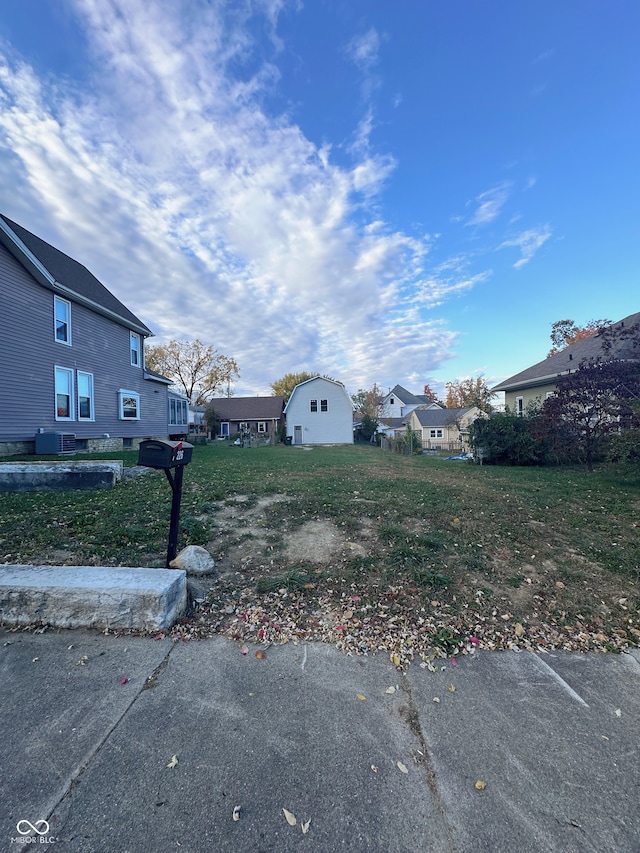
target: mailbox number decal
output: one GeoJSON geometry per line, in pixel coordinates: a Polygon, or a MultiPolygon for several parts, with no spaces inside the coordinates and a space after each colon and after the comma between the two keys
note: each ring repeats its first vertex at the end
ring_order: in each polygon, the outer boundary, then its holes
{"type": "Polygon", "coordinates": [[[181,450],[177,450],[175,456],[175,460],[178,461],[182,460],[184,456],[184,449],[179,449],[181,450]]]}

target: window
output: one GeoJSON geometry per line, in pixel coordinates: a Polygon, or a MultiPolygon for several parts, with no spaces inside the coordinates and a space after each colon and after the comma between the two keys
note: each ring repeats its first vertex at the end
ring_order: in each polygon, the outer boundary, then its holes
{"type": "Polygon", "coordinates": [[[54,330],[55,340],[64,344],[71,345],[71,304],[66,300],[62,299],[58,296],[54,296],[54,330]]]}
{"type": "Polygon", "coordinates": [[[73,370],[55,366],[55,386],[56,408],[56,420],[73,420],[74,405],[73,404],[73,370]]]}
{"type": "Polygon", "coordinates": [[[516,397],[516,414],[519,418],[524,416],[524,401],[522,396],[518,396],[520,397],[516,397]]]}
{"type": "Polygon", "coordinates": [[[327,412],[328,410],[328,400],[324,399],[325,400],[321,400],[321,412],[327,412]]]}
{"type": "Polygon", "coordinates": [[[123,420],[140,420],[140,397],[138,393],[126,390],[121,390],[118,392],[119,406],[119,418],[123,420]]]}
{"type": "Polygon", "coordinates": [[[136,333],[130,331],[130,351],[131,365],[136,366],[141,366],[141,337],[136,333]]]}
{"type": "Polygon", "coordinates": [[[257,425],[257,432],[260,433],[266,433],[267,429],[266,423],[264,422],[258,422],[257,425]]]}
{"type": "Polygon", "coordinates": [[[78,416],[78,420],[85,420],[94,421],[94,389],[93,374],[79,371],[77,373],[78,416]]]}
{"type": "Polygon", "coordinates": [[[442,438],[443,436],[443,430],[441,429],[430,429],[430,438],[442,438]]]}
{"type": "Polygon", "coordinates": [[[169,400],[169,424],[174,425],[188,425],[188,401],[171,398],[169,400]]]}
{"type": "Polygon", "coordinates": [[[389,402],[392,407],[393,405],[394,407],[395,403],[394,397],[391,397],[389,402]]]}
{"type": "Polygon", "coordinates": [[[226,436],[228,437],[230,433],[230,426],[229,422],[221,422],[220,425],[220,435],[222,436],[226,436]]]}
{"type": "Polygon", "coordinates": [[[317,412],[318,410],[318,404],[317,400],[311,400],[310,403],[310,411],[313,412],[317,412]]]}

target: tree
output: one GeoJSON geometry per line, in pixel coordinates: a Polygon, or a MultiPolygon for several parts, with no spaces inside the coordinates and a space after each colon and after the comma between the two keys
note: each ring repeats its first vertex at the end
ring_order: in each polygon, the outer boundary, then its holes
{"type": "Polygon", "coordinates": [[[607,320],[591,320],[583,326],[577,326],[573,320],[569,319],[556,321],[552,326],[550,337],[553,345],[547,356],[554,355],[568,346],[592,336],[602,329],[611,326],[611,321],[607,320]]]}
{"type": "Polygon", "coordinates": [[[436,394],[428,384],[425,384],[423,390],[423,396],[427,397],[430,403],[440,403],[436,394]]]}
{"type": "Polygon", "coordinates": [[[384,398],[382,391],[378,385],[376,383],[369,389],[359,389],[356,394],[351,395],[354,411],[363,416],[367,416],[377,424],[382,414],[384,398]]]}
{"type": "Polygon", "coordinates": [[[304,371],[297,373],[287,373],[282,377],[271,384],[272,394],[276,396],[283,396],[286,404],[289,399],[296,385],[320,375],[317,373],[309,373],[304,371]]]}
{"type": "Polygon", "coordinates": [[[482,411],[489,413],[493,410],[492,399],[496,396],[496,392],[491,391],[485,378],[481,374],[476,378],[469,377],[464,379],[446,383],[447,396],[445,404],[447,408],[464,408],[476,406],[482,411]]]}
{"type": "Polygon", "coordinates": [[[230,395],[230,385],[239,375],[239,370],[235,359],[222,355],[211,345],[206,345],[197,339],[193,341],[170,341],[167,345],[148,346],[145,351],[145,360],[146,366],[170,379],[186,395],[192,404],[202,405],[226,387],[227,395],[230,395]]]}
{"type": "Polygon", "coordinates": [[[544,444],[537,439],[534,428],[537,413],[533,410],[529,411],[526,418],[519,416],[514,412],[508,410],[504,412],[493,413],[489,418],[478,418],[470,425],[470,441],[476,453],[485,463],[501,465],[536,465],[544,461],[544,444]]]}
{"type": "Polygon", "coordinates": [[[633,427],[637,421],[636,406],[640,398],[640,373],[637,362],[617,359],[606,361],[582,362],[576,371],[558,377],[556,393],[545,400],[542,412],[550,431],[567,430],[580,452],[588,470],[592,471],[606,435],[633,427]]]}

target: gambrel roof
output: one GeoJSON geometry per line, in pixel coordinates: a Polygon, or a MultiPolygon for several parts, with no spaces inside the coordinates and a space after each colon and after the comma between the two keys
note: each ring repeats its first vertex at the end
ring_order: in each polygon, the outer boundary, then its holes
{"type": "MultiPolygon", "coordinates": [[[[494,387],[492,391],[512,391],[554,383],[560,375],[576,370],[582,362],[595,361],[599,359],[618,358],[640,360],[640,349],[634,346],[632,339],[627,338],[614,342],[609,352],[602,347],[606,339],[601,331],[571,345],[513,376],[494,387]]],[[[637,325],[640,331],[640,311],[627,317],[613,325],[613,329],[630,328],[637,325]]]]}
{"type": "Polygon", "coordinates": [[[152,335],[152,331],[122,303],[83,265],[30,232],[4,215],[0,214],[0,241],[7,249],[34,277],[40,284],[63,297],[80,303],[145,336],[152,335]]]}

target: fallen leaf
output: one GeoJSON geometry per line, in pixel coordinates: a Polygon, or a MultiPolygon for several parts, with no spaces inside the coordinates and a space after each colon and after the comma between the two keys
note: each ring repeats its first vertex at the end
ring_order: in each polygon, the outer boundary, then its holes
{"type": "Polygon", "coordinates": [[[239,816],[240,810],[240,806],[236,806],[233,811],[233,815],[232,816],[234,821],[239,821],[240,815],[239,816]]]}
{"type": "Polygon", "coordinates": [[[171,769],[175,768],[176,765],[177,767],[178,761],[177,755],[173,755],[170,761],[166,766],[171,769]]]}
{"type": "Polygon", "coordinates": [[[393,686],[389,686],[385,691],[386,694],[393,694],[396,692],[396,688],[393,686]]]}
{"type": "Polygon", "coordinates": [[[297,822],[296,817],[289,811],[285,808],[281,809],[287,821],[290,826],[295,826],[297,822]]]}
{"type": "Polygon", "coordinates": [[[457,666],[457,661],[455,657],[451,659],[451,665],[453,666],[457,666]]]}
{"type": "Polygon", "coordinates": [[[397,762],[397,766],[399,770],[405,774],[409,774],[407,773],[409,772],[407,768],[402,762],[398,761],[397,762]]]}
{"type": "Polygon", "coordinates": [[[353,617],[353,612],[352,610],[348,610],[344,612],[343,617],[345,620],[349,619],[353,617]]]}
{"type": "Polygon", "coordinates": [[[255,657],[261,660],[264,660],[266,657],[265,653],[263,651],[259,650],[255,652],[255,657]]]}
{"type": "Polygon", "coordinates": [[[621,709],[616,709],[615,714],[617,717],[621,717],[621,709]]]}
{"type": "Polygon", "coordinates": [[[129,679],[126,677],[122,677],[121,680],[121,684],[123,685],[127,683],[128,683],[129,679]]]}
{"type": "Polygon", "coordinates": [[[440,701],[439,697],[434,697],[433,702],[439,705],[440,701]]]}
{"type": "Polygon", "coordinates": [[[376,765],[372,764],[371,766],[371,770],[375,773],[379,772],[378,771],[378,767],[376,765]]]}
{"type": "Polygon", "coordinates": [[[401,666],[400,665],[400,659],[398,654],[393,652],[390,656],[390,658],[391,662],[397,667],[401,666]]]}
{"type": "Polygon", "coordinates": [[[524,633],[524,629],[522,624],[520,623],[516,623],[515,628],[515,633],[517,637],[522,637],[524,633]]]}
{"type": "Polygon", "coordinates": [[[557,581],[555,585],[557,589],[563,589],[565,588],[565,584],[563,582],[559,581],[557,581]]]}
{"type": "Polygon", "coordinates": [[[247,655],[249,650],[245,643],[243,644],[240,649],[240,653],[243,655],[247,655]]]}
{"type": "Polygon", "coordinates": [[[302,822],[301,827],[303,834],[307,834],[309,830],[311,819],[310,819],[303,823],[302,822]]]}
{"type": "Polygon", "coordinates": [[[475,788],[480,791],[485,789],[486,785],[486,783],[485,782],[481,780],[477,780],[475,784],[475,788]]]}
{"type": "Polygon", "coordinates": [[[448,691],[452,693],[456,691],[456,689],[455,685],[451,684],[449,688],[448,687],[448,691]]]}
{"type": "Polygon", "coordinates": [[[39,661],[39,657],[34,657],[32,660],[32,662],[36,662],[39,661]]]}
{"type": "Polygon", "coordinates": [[[356,694],[357,699],[358,699],[365,702],[366,698],[363,694],[358,693],[360,694],[356,694]]]}
{"type": "Polygon", "coordinates": [[[84,666],[87,660],[88,661],[89,660],[88,656],[84,655],[77,661],[76,665],[79,665],[84,666]]]}

